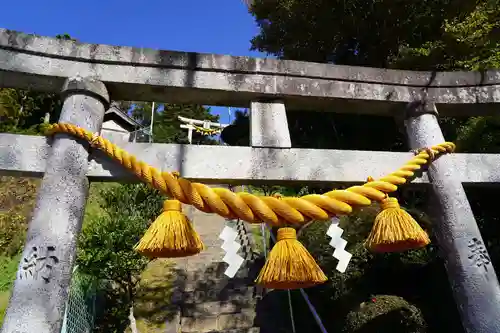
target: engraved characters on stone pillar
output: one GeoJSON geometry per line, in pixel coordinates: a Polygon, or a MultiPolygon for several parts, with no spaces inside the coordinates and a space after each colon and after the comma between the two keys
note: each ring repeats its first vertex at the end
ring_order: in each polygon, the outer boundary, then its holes
{"type": "Polygon", "coordinates": [[[56,255],[56,250],[55,246],[50,245],[48,246],[33,246],[30,250],[29,254],[22,259],[19,269],[18,276],[20,280],[37,280],[41,279],[47,283],[49,283],[51,278],[52,272],[60,261],[56,255]]]}

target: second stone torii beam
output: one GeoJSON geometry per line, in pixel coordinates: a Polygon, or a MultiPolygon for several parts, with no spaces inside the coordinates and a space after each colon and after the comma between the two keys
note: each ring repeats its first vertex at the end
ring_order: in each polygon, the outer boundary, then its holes
{"type": "MultiPolygon", "coordinates": [[[[182,176],[194,181],[216,184],[284,184],[298,182],[305,184],[362,183],[370,175],[376,178],[398,168],[406,161],[412,158],[413,154],[409,152],[385,152],[311,149],[286,149],[219,146],[212,145],[208,146],[168,144],[123,142],[120,147],[141,160],[161,170],[168,171],[179,171],[182,176]]],[[[36,177],[41,178],[45,171],[53,139],[38,136],[6,134],[0,133],[0,175],[13,176],[36,177]]],[[[452,163],[457,179],[466,185],[488,186],[500,181],[500,154],[451,154],[447,159],[452,163]]],[[[98,151],[91,152],[87,175],[91,181],[137,181],[132,174],[98,151]]],[[[416,185],[429,182],[425,172],[420,178],[415,179],[412,183],[416,185]]]]}

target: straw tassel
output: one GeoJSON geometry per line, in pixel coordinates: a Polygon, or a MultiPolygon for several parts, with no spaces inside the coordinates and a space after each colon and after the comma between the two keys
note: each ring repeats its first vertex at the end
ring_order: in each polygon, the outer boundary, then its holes
{"type": "Polygon", "coordinates": [[[427,234],[413,218],[410,214],[400,208],[399,204],[396,198],[388,197],[381,202],[382,211],[377,216],[370,234],[364,245],[373,252],[401,252],[424,247],[431,242],[427,234]]]}
{"type": "Polygon", "coordinates": [[[266,288],[273,289],[292,289],[305,288],[326,282],[327,278],[308,251],[297,239],[296,230],[293,228],[285,227],[278,230],[276,243],[269,254],[268,259],[257,278],[256,282],[266,288]]]}
{"type": "Polygon", "coordinates": [[[163,205],[163,211],[159,217],[153,222],[144,235],[135,247],[135,250],[148,257],[157,258],[173,258],[191,256],[199,253],[204,249],[204,245],[187,217],[182,211],[182,206],[180,202],[176,200],[166,200],[163,205]]]}

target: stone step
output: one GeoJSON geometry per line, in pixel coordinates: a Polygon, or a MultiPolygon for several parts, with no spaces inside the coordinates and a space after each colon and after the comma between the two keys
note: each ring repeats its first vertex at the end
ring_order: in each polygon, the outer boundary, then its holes
{"type": "Polygon", "coordinates": [[[215,301],[219,301],[248,302],[254,298],[255,292],[255,288],[252,286],[244,286],[240,287],[215,288],[197,289],[190,291],[183,292],[181,296],[181,301],[185,303],[197,303],[215,301]]]}
{"type": "Polygon", "coordinates": [[[230,278],[224,277],[220,278],[213,276],[201,276],[197,278],[188,276],[185,281],[184,291],[188,292],[192,292],[198,290],[213,290],[214,292],[219,291],[231,289],[237,289],[253,287],[255,286],[255,282],[251,279],[247,277],[238,277],[230,278]]]}
{"type": "Polygon", "coordinates": [[[239,313],[246,310],[250,310],[254,311],[256,305],[256,301],[252,298],[247,300],[243,302],[237,301],[229,301],[225,302],[215,301],[199,303],[186,303],[182,306],[181,315],[183,317],[192,317],[211,316],[223,314],[230,314],[239,313]]]}
{"type": "Polygon", "coordinates": [[[222,314],[215,316],[193,317],[185,317],[181,318],[181,331],[187,333],[204,333],[216,331],[225,331],[233,329],[249,329],[254,326],[255,312],[251,311],[242,310],[242,312],[233,314],[222,314]]]}
{"type": "MultiPolygon", "coordinates": [[[[250,328],[232,329],[228,330],[218,331],[211,331],[207,333],[260,333],[260,328],[256,327],[252,327],[250,328]]],[[[182,333],[187,333],[183,331],[182,333]]]]}
{"type": "Polygon", "coordinates": [[[186,275],[184,280],[185,284],[194,284],[201,283],[205,281],[215,281],[217,284],[238,283],[245,281],[252,285],[255,278],[254,274],[248,274],[252,271],[251,262],[247,265],[242,265],[234,277],[228,278],[224,273],[229,265],[223,262],[214,262],[206,261],[204,262],[205,266],[201,266],[201,262],[195,263],[191,261],[187,263],[186,268],[187,270],[186,275]]]}

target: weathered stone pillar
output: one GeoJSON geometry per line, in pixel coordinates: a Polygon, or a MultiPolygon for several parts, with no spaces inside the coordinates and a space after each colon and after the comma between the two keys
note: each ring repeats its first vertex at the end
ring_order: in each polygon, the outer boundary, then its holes
{"type": "Polygon", "coordinates": [[[291,140],[288,125],[285,106],[283,102],[276,101],[274,102],[252,102],[250,110],[250,145],[254,147],[291,148],[291,140]]]}
{"type": "MultiPolygon", "coordinates": [[[[428,174],[433,190],[433,204],[436,210],[434,217],[436,221],[434,231],[438,240],[441,254],[443,258],[454,297],[457,304],[464,328],[469,333],[489,333],[500,332],[500,289],[496,274],[486,249],[462,184],[454,175],[455,167],[449,154],[440,157],[429,166],[428,174]]],[[[445,141],[437,120],[437,112],[434,104],[415,103],[409,106],[405,123],[406,130],[410,145],[412,149],[431,146],[445,141]]]]}
{"type": "MultiPolygon", "coordinates": [[[[38,194],[33,216],[27,234],[26,241],[9,305],[1,332],[6,333],[59,333],[61,329],[75,255],[77,237],[81,228],[89,186],[86,174],[88,169],[89,145],[67,134],[56,134],[53,140],[51,152],[38,194]]],[[[94,132],[100,130],[105,112],[109,103],[109,97],[106,88],[102,82],[86,78],[76,77],[67,80],[62,90],[63,106],[59,122],[71,123],[94,132]]]]}

